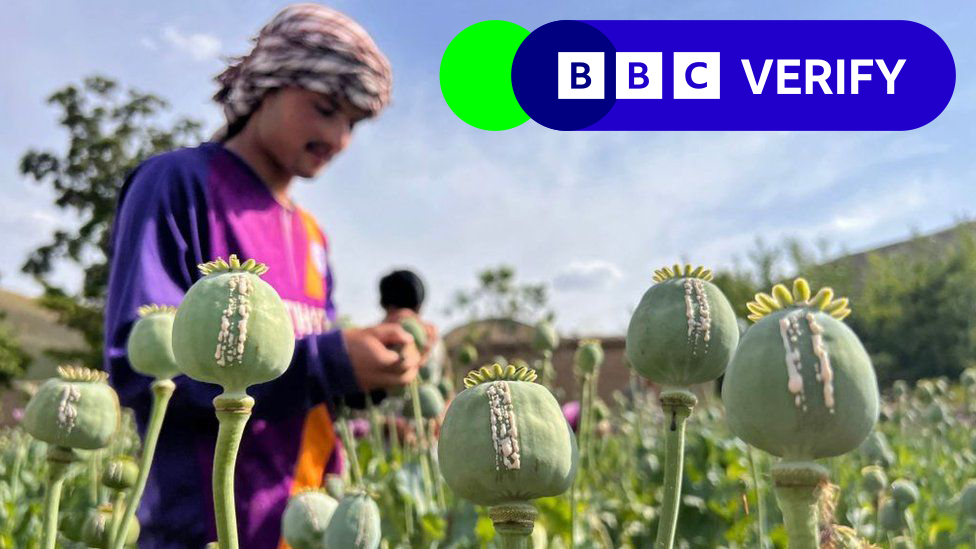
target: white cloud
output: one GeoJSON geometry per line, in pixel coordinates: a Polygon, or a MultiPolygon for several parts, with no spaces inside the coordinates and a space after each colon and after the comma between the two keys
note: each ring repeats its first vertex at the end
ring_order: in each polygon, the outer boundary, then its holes
{"type": "Polygon", "coordinates": [[[173,26],[168,26],[163,29],[162,34],[163,39],[175,49],[180,52],[188,55],[196,61],[203,61],[211,59],[216,59],[220,52],[221,48],[221,41],[216,37],[210,34],[202,33],[195,33],[185,34],[173,26]]]}
{"type": "Polygon", "coordinates": [[[574,261],[565,266],[557,272],[553,280],[553,286],[556,290],[565,291],[582,291],[607,289],[623,277],[620,269],[613,263],[602,260],[593,260],[589,261],[574,261]]]}
{"type": "Polygon", "coordinates": [[[73,216],[65,216],[63,212],[59,212],[53,207],[47,207],[41,205],[27,209],[15,208],[11,209],[0,223],[0,234],[11,235],[21,238],[49,238],[50,233],[58,226],[76,222],[77,218],[73,216]]]}
{"type": "Polygon", "coordinates": [[[843,212],[835,216],[825,228],[831,229],[842,233],[853,232],[865,232],[893,219],[903,218],[922,207],[927,199],[926,195],[918,185],[913,183],[896,190],[896,193],[884,195],[868,203],[863,203],[855,207],[845,208],[843,212]]]}
{"type": "Polygon", "coordinates": [[[58,217],[50,211],[46,210],[37,209],[30,212],[27,217],[36,224],[37,228],[41,230],[45,230],[55,226],[58,222],[58,217]]]}
{"type": "MultiPolygon", "coordinates": [[[[41,287],[30,277],[21,273],[20,269],[24,262],[36,248],[49,242],[54,229],[78,227],[79,218],[71,213],[60,211],[51,206],[33,203],[33,196],[22,197],[24,208],[12,208],[0,221],[0,234],[6,235],[4,253],[0,255],[0,287],[27,295],[37,295],[41,287]]],[[[50,280],[57,285],[63,285],[70,290],[77,288],[81,278],[81,272],[75,266],[62,262],[56,268],[50,280]]],[[[0,198],[5,198],[1,193],[0,198]]]]}

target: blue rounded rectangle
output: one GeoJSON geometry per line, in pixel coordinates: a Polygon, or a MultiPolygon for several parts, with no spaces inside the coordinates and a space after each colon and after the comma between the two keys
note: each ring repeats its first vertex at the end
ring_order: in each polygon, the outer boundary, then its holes
{"type": "Polygon", "coordinates": [[[617,100],[607,114],[585,130],[908,130],[920,127],[935,119],[947,106],[955,86],[955,65],[949,48],[936,33],[921,24],[906,21],[582,21],[605,33],[617,51],[616,63],[607,63],[608,78],[618,78],[616,71],[630,67],[634,89],[647,87],[646,66],[630,64],[622,52],[661,52],[661,65],[652,77],[660,78],[661,98],[630,98],[617,87],[617,100]]]}

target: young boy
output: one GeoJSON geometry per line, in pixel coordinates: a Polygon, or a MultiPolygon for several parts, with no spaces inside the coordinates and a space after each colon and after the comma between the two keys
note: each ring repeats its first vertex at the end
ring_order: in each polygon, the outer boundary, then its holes
{"type": "MultiPolygon", "coordinates": [[[[237,513],[241,547],[262,549],[280,546],[280,518],[289,495],[305,487],[320,486],[324,473],[342,470],[330,410],[334,401],[362,399],[362,393],[405,384],[416,375],[421,359],[409,335],[396,324],[388,323],[357,330],[337,330],[327,239],[310,214],[293,203],[289,194],[296,177],[311,178],[348,145],[355,123],[377,115],[389,100],[392,70],[365,30],[341,13],[312,3],[287,7],[262,29],[250,54],[237,60],[217,78],[221,88],[215,97],[228,121],[213,142],[152,157],[131,173],[121,192],[112,238],[113,249],[106,317],[106,366],[123,405],[135,408],[139,429],[145,432],[150,402],[149,379],[130,370],[125,353],[126,340],[140,305],[152,303],[176,305],[198,277],[198,263],[232,254],[265,262],[271,268],[263,278],[277,290],[290,310],[296,337],[295,355],[288,371],[277,380],[250,389],[257,402],[240,447],[236,471],[237,513]],[[401,355],[388,348],[403,347],[401,355]]],[[[211,402],[219,388],[178,377],[139,514],[142,548],[196,548],[216,539],[211,489],[211,469],[217,426],[211,402]]]]}

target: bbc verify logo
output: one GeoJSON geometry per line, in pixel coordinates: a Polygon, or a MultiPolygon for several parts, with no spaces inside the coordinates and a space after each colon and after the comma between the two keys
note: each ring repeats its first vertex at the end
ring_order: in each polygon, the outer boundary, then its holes
{"type": "MultiPolygon", "coordinates": [[[[761,68],[754,69],[751,59],[741,59],[741,65],[752,94],[762,94],[775,65],[776,94],[814,94],[815,87],[822,94],[860,94],[860,83],[872,80],[872,70],[875,66],[886,84],[884,94],[894,94],[896,80],[906,63],[906,59],[898,59],[892,68],[882,59],[870,59],[836,60],[835,64],[821,59],[765,59],[761,68]]],[[[674,99],[721,99],[721,52],[674,52],[672,86],[674,99]]],[[[615,61],[616,99],[663,99],[664,78],[663,52],[617,52],[615,61]]],[[[606,71],[604,65],[604,52],[558,52],[558,99],[604,99],[606,71]]]]}
{"type": "MultiPolygon", "coordinates": [[[[616,99],[662,99],[664,86],[663,71],[663,52],[618,52],[615,57],[616,99]]],[[[677,99],[719,99],[721,86],[720,52],[673,52],[673,97],[677,99]]],[[[558,99],[604,99],[606,74],[604,60],[604,52],[558,52],[558,99]]]]}
{"type": "Polygon", "coordinates": [[[955,65],[947,45],[935,32],[921,24],[905,21],[560,21],[545,24],[528,35],[516,51],[512,66],[512,89],[520,107],[538,124],[562,131],[722,130],[727,131],[907,130],[923,126],[937,117],[949,102],[955,85],[955,65]]]}

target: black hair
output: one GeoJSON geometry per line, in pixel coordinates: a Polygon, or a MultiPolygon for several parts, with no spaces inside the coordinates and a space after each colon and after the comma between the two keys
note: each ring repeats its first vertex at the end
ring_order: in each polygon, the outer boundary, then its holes
{"type": "Polygon", "coordinates": [[[245,128],[251,117],[251,113],[238,118],[232,123],[228,125],[225,134],[218,140],[222,143],[225,143],[242,131],[245,128]]]}
{"type": "Polygon", "coordinates": [[[382,278],[379,283],[380,297],[380,305],[385,308],[393,307],[410,309],[418,313],[425,297],[425,288],[422,279],[416,274],[409,270],[395,270],[382,278]]]}

